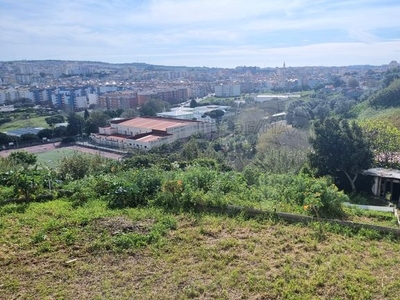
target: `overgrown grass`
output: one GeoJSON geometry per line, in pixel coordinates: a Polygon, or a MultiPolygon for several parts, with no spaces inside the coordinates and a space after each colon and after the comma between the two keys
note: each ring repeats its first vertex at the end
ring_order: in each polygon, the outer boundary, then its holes
{"type": "Polygon", "coordinates": [[[358,115],[357,119],[360,120],[369,120],[374,119],[385,120],[389,122],[395,126],[400,129],[400,108],[395,108],[377,109],[370,107],[367,102],[363,102],[358,105],[355,109],[358,113],[358,115]]]}
{"type": "Polygon", "coordinates": [[[267,219],[248,219],[242,216],[230,217],[221,215],[184,213],[172,215],[153,208],[109,209],[104,201],[93,200],[78,206],[65,198],[55,201],[25,205],[10,204],[0,208],[0,264],[2,271],[0,275],[0,292],[2,298],[44,299],[48,298],[85,299],[268,299],[397,299],[400,291],[399,276],[400,246],[397,241],[377,236],[373,231],[363,231],[356,233],[336,225],[327,225],[319,226],[290,225],[267,219]]]}
{"type": "Polygon", "coordinates": [[[364,210],[359,208],[353,207],[344,207],[344,210],[347,216],[349,221],[361,223],[378,225],[387,227],[398,228],[397,220],[393,212],[384,212],[368,210],[364,210]]]}
{"type": "Polygon", "coordinates": [[[49,116],[42,116],[40,117],[34,117],[26,119],[17,119],[7,123],[0,125],[0,130],[1,132],[13,130],[23,128],[30,127],[37,128],[35,127],[49,128],[48,124],[46,123],[45,118],[49,116]]]}

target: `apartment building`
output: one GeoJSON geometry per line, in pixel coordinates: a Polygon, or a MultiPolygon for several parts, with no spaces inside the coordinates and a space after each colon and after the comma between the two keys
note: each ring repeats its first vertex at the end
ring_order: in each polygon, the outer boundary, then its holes
{"type": "Polygon", "coordinates": [[[100,108],[109,109],[126,109],[137,108],[138,104],[138,95],[136,92],[130,91],[125,91],[121,92],[106,93],[106,94],[99,96],[98,95],[97,103],[100,108]]]}
{"type": "Polygon", "coordinates": [[[236,97],[241,95],[241,93],[240,84],[218,84],[220,85],[215,85],[214,89],[215,91],[215,96],[218,97],[236,97]]]}

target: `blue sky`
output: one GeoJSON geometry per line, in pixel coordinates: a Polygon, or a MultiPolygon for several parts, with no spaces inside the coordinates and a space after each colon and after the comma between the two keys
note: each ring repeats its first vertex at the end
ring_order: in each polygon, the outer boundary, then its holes
{"type": "Polygon", "coordinates": [[[288,66],[338,66],[364,64],[381,65],[394,60],[400,61],[400,0],[369,1],[365,0],[328,1],[320,0],[120,0],[0,0],[0,61],[42,59],[86,60],[116,63],[135,62],[144,62],[153,64],[222,67],[250,66],[269,67],[282,66],[283,62],[288,66]]]}

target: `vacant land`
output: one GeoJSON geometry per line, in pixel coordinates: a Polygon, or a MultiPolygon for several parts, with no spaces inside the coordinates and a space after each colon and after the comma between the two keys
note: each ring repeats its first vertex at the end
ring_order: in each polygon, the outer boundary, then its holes
{"type": "Polygon", "coordinates": [[[19,119],[8,122],[1,125],[0,126],[0,132],[8,131],[27,127],[40,128],[49,128],[49,126],[44,119],[48,116],[42,116],[40,117],[35,117],[24,119],[19,119]]]}
{"type": "Polygon", "coordinates": [[[108,208],[105,201],[95,200],[80,204],[71,199],[24,205],[11,204],[0,207],[0,294],[3,299],[209,299],[397,299],[400,292],[399,243],[389,238],[380,238],[373,232],[360,232],[356,235],[341,228],[312,226],[290,225],[270,220],[259,220],[208,214],[171,214],[154,208],[113,210],[108,208]]]}

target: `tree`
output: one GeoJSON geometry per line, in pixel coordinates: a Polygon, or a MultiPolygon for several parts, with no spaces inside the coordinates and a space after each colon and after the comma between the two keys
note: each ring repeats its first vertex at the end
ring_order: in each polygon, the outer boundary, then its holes
{"type": "Polygon", "coordinates": [[[60,115],[54,115],[56,116],[52,116],[45,118],[46,123],[50,126],[53,126],[58,123],[62,123],[66,121],[65,120],[64,116],[60,115]]]}
{"type": "Polygon", "coordinates": [[[198,105],[196,100],[194,99],[192,99],[190,103],[190,108],[194,108],[198,106],[196,105],[198,105]]]}
{"type": "Polygon", "coordinates": [[[19,164],[34,165],[37,161],[37,157],[35,154],[29,153],[26,151],[14,151],[16,152],[12,152],[9,156],[8,159],[14,163],[19,164]]]}
{"type": "Polygon", "coordinates": [[[0,132],[0,145],[4,145],[8,144],[10,140],[8,135],[2,132],[0,132]]]}
{"type": "Polygon", "coordinates": [[[23,142],[38,142],[39,140],[39,138],[37,134],[31,133],[25,133],[27,134],[22,134],[20,137],[20,141],[23,142]]]}
{"type": "Polygon", "coordinates": [[[140,111],[140,116],[156,116],[156,114],[165,110],[169,109],[169,107],[168,103],[165,102],[157,99],[149,99],[141,106],[140,111]]]}
{"type": "Polygon", "coordinates": [[[354,88],[352,89],[359,87],[359,83],[357,79],[353,77],[350,77],[348,80],[347,85],[350,88],[354,88]]]}
{"type": "Polygon", "coordinates": [[[86,109],[85,108],[84,115],[84,119],[87,120],[90,116],[89,111],[86,109]]]}
{"type": "Polygon", "coordinates": [[[343,172],[350,182],[353,193],[356,191],[355,182],[359,173],[363,170],[370,168],[373,162],[373,154],[369,142],[365,137],[361,127],[355,122],[350,123],[346,120],[339,120],[335,118],[328,118],[322,121],[316,121],[314,125],[314,135],[310,140],[313,148],[313,152],[309,156],[310,165],[317,170],[319,175],[334,175],[338,172],[343,172]]]}
{"type": "Polygon", "coordinates": [[[136,110],[134,109],[126,109],[121,115],[122,118],[133,118],[137,116],[138,114],[136,110]]]}
{"type": "Polygon", "coordinates": [[[217,109],[215,110],[214,110],[204,113],[204,116],[209,116],[211,118],[216,120],[217,124],[219,124],[221,120],[225,113],[223,110],[217,109]]]}
{"type": "Polygon", "coordinates": [[[281,123],[274,123],[276,124],[271,124],[269,128],[259,136],[256,147],[257,151],[255,163],[261,169],[268,172],[276,174],[291,173],[296,173],[300,170],[307,160],[307,155],[309,151],[308,136],[307,132],[281,123]]]}
{"type": "Polygon", "coordinates": [[[51,139],[53,136],[53,130],[51,129],[45,128],[38,132],[37,136],[42,140],[44,138],[51,139]]]}
{"type": "Polygon", "coordinates": [[[70,112],[67,119],[68,120],[67,133],[70,136],[75,136],[79,134],[82,134],[84,127],[85,121],[82,116],[79,115],[73,112],[70,112]]]}
{"type": "Polygon", "coordinates": [[[400,150],[400,130],[390,123],[386,121],[376,120],[367,120],[360,123],[365,135],[369,140],[375,153],[376,162],[377,166],[381,167],[392,168],[398,168],[400,164],[400,160],[397,158],[399,154],[400,150]]]}
{"type": "Polygon", "coordinates": [[[400,79],[396,79],[387,87],[370,96],[369,99],[371,106],[376,107],[395,107],[400,106],[400,79]]]}
{"type": "Polygon", "coordinates": [[[54,137],[59,138],[65,137],[67,134],[67,127],[63,126],[58,126],[60,127],[55,127],[53,131],[54,133],[54,137]]]}
{"type": "Polygon", "coordinates": [[[112,110],[114,109],[109,109],[105,111],[104,110],[104,114],[106,114],[110,119],[119,117],[122,113],[123,111],[122,109],[112,110]]]}
{"type": "Polygon", "coordinates": [[[103,127],[107,125],[108,123],[109,116],[103,112],[98,110],[92,112],[89,118],[86,122],[85,128],[85,132],[88,134],[93,133],[97,133],[99,127],[103,127]]]}

